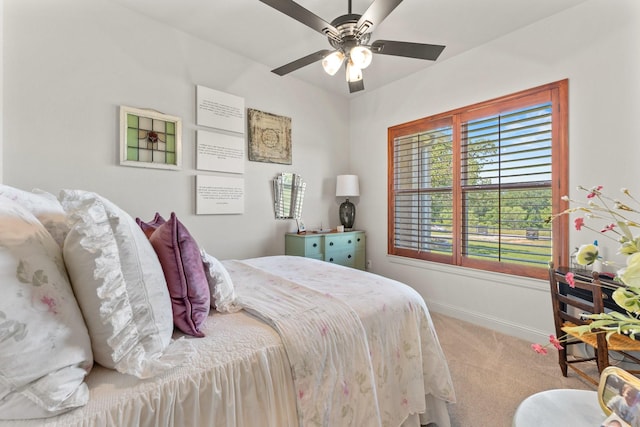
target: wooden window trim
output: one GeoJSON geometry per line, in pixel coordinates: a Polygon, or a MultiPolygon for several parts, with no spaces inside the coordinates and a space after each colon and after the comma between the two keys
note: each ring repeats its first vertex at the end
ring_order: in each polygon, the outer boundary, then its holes
{"type": "MultiPolygon", "coordinates": [[[[568,207],[568,203],[562,200],[562,196],[568,194],[569,161],[568,154],[568,79],[558,81],[449,111],[388,128],[388,234],[388,250],[389,254],[509,274],[546,279],[549,271],[543,268],[468,258],[462,255],[462,231],[460,226],[453,227],[452,256],[432,253],[415,253],[415,251],[394,247],[395,238],[394,177],[394,140],[402,136],[414,134],[440,123],[454,123],[453,144],[454,150],[453,165],[454,171],[460,171],[461,123],[476,118],[495,114],[513,106],[551,101],[552,107],[552,163],[551,167],[552,205],[554,215],[568,207]]],[[[554,220],[552,227],[552,261],[557,265],[568,265],[569,255],[569,222],[565,215],[554,220]]],[[[453,224],[462,224],[462,189],[458,178],[453,183],[453,224]]]]}

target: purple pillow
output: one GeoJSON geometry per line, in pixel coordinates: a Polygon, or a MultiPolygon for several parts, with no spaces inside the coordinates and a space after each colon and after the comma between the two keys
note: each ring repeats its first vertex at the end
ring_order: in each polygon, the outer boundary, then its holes
{"type": "Polygon", "coordinates": [[[144,233],[148,240],[152,234],[158,227],[166,222],[160,214],[156,212],[154,219],[150,222],[143,222],[140,218],[136,218],[136,222],[140,227],[144,233]]]}
{"type": "MultiPolygon", "coordinates": [[[[169,220],[157,226],[149,238],[150,242],[159,258],[167,283],[172,304],[174,325],[184,333],[202,338],[204,334],[201,329],[208,317],[210,305],[210,294],[207,280],[198,245],[185,227],[172,212],[169,220]]],[[[154,221],[158,219],[159,215],[155,216],[154,221]]]]}

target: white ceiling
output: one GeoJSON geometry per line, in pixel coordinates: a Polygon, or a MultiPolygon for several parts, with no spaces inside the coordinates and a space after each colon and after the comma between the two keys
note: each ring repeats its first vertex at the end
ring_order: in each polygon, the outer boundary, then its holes
{"type": "MultiPolygon", "coordinates": [[[[332,49],[323,35],[257,0],[111,0],[119,4],[260,63],[272,69],[322,49],[332,49]]],[[[436,62],[440,62],[520,28],[574,6],[587,0],[404,0],[383,22],[374,28],[371,41],[382,39],[445,45],[445,49],[436,62]]],[[[364,72],[365,93],[431,66],[435,62],[384,55],[375,55],[372,63],[364,72]]],[[[346,97],[362,93],[350,94],[342,71],[331,77],[323,71],[320,63],[314,63],[279,78],[297,78],[346,97]]],[[[328,22],[348,12],[348,0],[298,0],[299,4],[328,22]]],[[[352,0],[352,13],[362,14],[371,5],[371,0],[352,0]]]]}

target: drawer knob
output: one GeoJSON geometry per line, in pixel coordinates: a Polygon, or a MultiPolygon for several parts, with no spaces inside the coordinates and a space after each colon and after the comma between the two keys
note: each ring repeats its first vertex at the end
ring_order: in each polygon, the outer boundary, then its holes
{"type": "Polygon", "coordinates": [[[353,242],[350,240],[348,240],[348,244],[351,244],[353,242]]]}
{"type": "Polygon", "coordinates": [[[332,258],[330,258],[329,261],[332,262],[335,260],[332,258]]]}
{"type": "Polygon", "coordinates": [[[360,242],[361,239],[359,238],[357,238],[357,242],[360,242]]]}
{"type": "Polygon", "coordinates": [[[332,242],[331,241],[329,245],[332,246],[335,244],[332,242]]]}
{"type": "Polygon", "coordinates": [[[350,253],[347,258],[350,259],[351,259],[352,255],[350,253]]]}
{"type": "Polygon", "coordinates": [[[312,245],[314,248],[317,247],[317,243],[313,243],[313,245],[312,245]]]}

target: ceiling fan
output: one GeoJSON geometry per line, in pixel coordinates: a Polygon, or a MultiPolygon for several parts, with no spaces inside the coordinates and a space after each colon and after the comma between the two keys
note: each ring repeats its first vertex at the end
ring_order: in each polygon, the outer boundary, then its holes
{"type": "Polygon", "coordinates": [[[352,14],[351,0],[348,0],[348,13],[335,18],[330,24],[292,0],[259,0],[266,4],[328,37],[329,42],[333,49],[325,49],[315,52],[272,70],[276,74],[282,76],[317,61],[322,61],[323,68],[329,75],[334,75],[344,62],[346,71],[346,78],[349,86],[350,94],[364,89],[362,70],[371,63],[373,54],[383,54],[435,61],[446,46],[386,40],[377,40],[369,44],[373,28],[381,23],[403,0],[374,0],[363,15],[352,14]]]}

